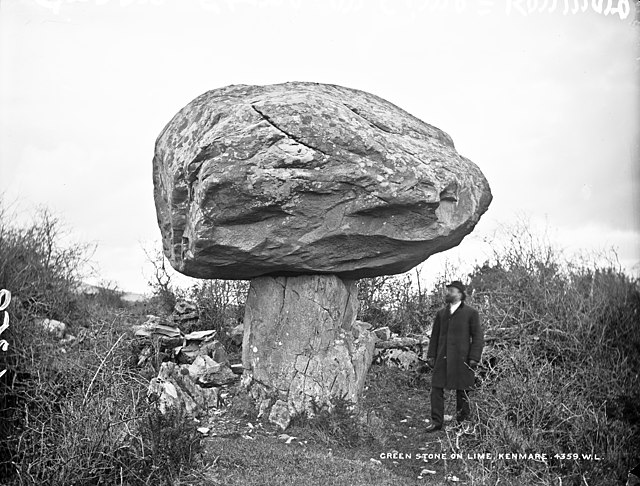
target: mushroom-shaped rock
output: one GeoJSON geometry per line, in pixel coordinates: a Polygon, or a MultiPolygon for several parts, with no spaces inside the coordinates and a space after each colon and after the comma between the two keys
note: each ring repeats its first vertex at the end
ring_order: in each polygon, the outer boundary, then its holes
{"type": "Polygon", "coordinates": [[[290,82],[263,86],[234,85],[209,91],[193,100],[173,117],[156,140],[153,162],[154,197],[165,255],[175,269],[194,278],[251,279],[243,326],[243,384],[259,404],[278,402],[292,412],[307,410],[312,399],[331,406],[332,397],[339,396],[358,401],[373,354],[376,338],[369,325],[356,320],[358,303],[355,279],[407,271],[433,254],[456,246],[474,227],[493,199],[487,181],[476,165],[456,152],[450,136],[376,95],[342,86],[307,82],[290,82]]]}
{"type": "Polygon", "coordinates": [[[350,279],[405,272],[435,253],[454,247],[472,230],[492,199],[489,185],[477,165],[456,152],[451,136],[376,95],[342,86],[308,82],[289,82],[263,86],[233,85],[203,93],[179,111],[157,137],[153,162],[154,197],[164,252],[174,268],[184,274],[200,278],[247,279],[263,275],[286,276],[315,273],[333,274],[350,279]]]}

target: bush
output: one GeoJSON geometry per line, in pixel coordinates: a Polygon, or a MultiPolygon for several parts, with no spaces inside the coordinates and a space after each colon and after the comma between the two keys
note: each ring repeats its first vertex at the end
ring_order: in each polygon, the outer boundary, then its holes
{"type": "Polygon", "coordinates": [[[194,422],[178,415],[160,418],[152,405],[146,400],[147,379],[140,375],[131,359],[130,343],[134,318],[121,304],[117,290],[111,289],[92,297],[84,298],[75,294],[87,257],[81,245],[63,248],[59,221],[46,210],[41,210],[37,219],[30,225],[19,227],[11,221],[7,211],[0,211],[0,287],[11,290],[13,300],[6,310],[10,316],[10,327],[1,335],[9,344],[7,351],[0,353],[0,370],[8,370],[0,379],[0,474],[3,484],[91,485],[104,484],[170,484],[198,462],[200,443],[194,422]],[[47,317],[62,320],[78,338],[75,343],[61,343],[42,329],[34,317],[47,317]]]}
{"type": "Polygon", "coordinates": [[[523,477],[560,476],[564,484],[594,484],[615,480],[623,481],[640,453],[640,424],[636,407],[629,407],[640,399],[640,384],[637,373],[640,366],[640,336],[637,331],[640,302],[638,279],[625,274],[611,255],[589,262],[565,257],[547,241],[536,237],[526,225],[511,227],[511,236],[493,243],[493,258],[476,266],[469,276],[470,301],[480,312],[485,328],[486,345],[474,402],[477,408],[478,433],[468,445],[475,450],[533,453],[594,453],[604,458],[600,461],[551,459],[547,464],[533,461],[500,461],[494,471],[523,477]]]}
{"type": "Polygon", "coordinates": [[[419,272],[416,268],[417,280],[417,286],[413,285],[409,274],[380,276],[376,277],[359,279],[357,282],[360,305],[358,319],[371,323],[375,328],[388,326],[392,332],[402,335],[406,335],[423,333],[430,325],[440,301],[428,296],[427,292],[420,287],[420,277],[419,272]]]}
{"type": "Polygon", "coordinates": [[[151,306],[158,308],[163,314],[171,314],[178,300],[184,299],[194,302],[199,310],[199,318],[197,324],[190,329],[191,331],[215,329],[219,340],[226,346],[230,345],[227,334],[228,330],[243,322],[246,297],[250,281],[236,280],[209,279],[197,280],[191,287],[183,288],[172,283],[174,273],[162,252],[158,250],[153,255],[147,252],[147,256],[155,270],[154,279],[148,283],[152,287],[154,296],[151,306]]]}
{"type": "Polygon", "coordinates": [[[19,227],[11,222],[15,215],[11,215],[0,199],[0,288],[11,290],[12,295],[11,314],[15,318],[37,316],[72,322],[82,319],[85,315],[81,300],[74,291],[78,286],[80,277],[86,272],[91,246],[84,244],[76,244],[64,247],[59,243],[67,232],[58,218],[45,208],[39,208],[33,222],[19,227]]]}
{"type": "Polygon", "coordinates": [[[184,291],[177,286],[172,284],[172,273],[169,265],[161,249],[157,249],[153,252],[144,250],[148,260],[154,267],[154,276],[148,283],[152,289],[153,295],[149,303],[151,308],[157,309],[157,313],[172,314],[176,303],[180,298],[184,297],[184,291]]]}
{"type": "Polygon", "coordinates": [[[198,329],[215,329],[218,338],[227,348],[230,344],[227,331],[243,322],[246,297],[249,286],[249,281],[212,279],[203,281],[191,287],[186,296],[197,304],[200,314],[198,325],[198,329]]]}

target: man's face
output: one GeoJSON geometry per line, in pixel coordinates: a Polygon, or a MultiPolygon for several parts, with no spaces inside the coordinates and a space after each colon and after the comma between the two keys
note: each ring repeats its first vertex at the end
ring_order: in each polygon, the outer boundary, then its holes
{"type": "Polygon", "coordinates": [[[454,303],[462,299],[462,294],[460,290],[455,287],[447,287],[447,292],[445,296],[445,302],[450,303],[454,303]]]}

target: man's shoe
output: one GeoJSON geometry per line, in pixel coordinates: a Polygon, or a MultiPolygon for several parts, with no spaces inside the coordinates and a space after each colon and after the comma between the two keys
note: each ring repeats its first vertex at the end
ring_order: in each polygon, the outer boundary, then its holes
{"type": "Polygon", "coordinates": [[[425,429],[426,432],[433,432],[439,430],[441,430],[442,426],[434,423],[430,423],[425,429]]]}

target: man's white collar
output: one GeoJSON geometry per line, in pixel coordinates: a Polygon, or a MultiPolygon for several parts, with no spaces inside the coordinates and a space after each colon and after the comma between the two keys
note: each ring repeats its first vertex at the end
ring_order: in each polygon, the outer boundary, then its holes
{"type": "Polygon", "coordinates": [[[452,314],[460,305],[462,301],[458,301],[458,302],[454,304],[450,304],[450,313],[452,314]]]}

